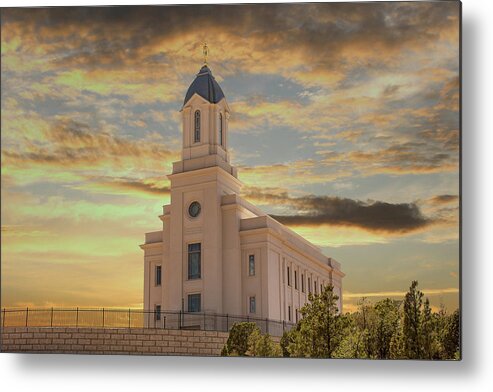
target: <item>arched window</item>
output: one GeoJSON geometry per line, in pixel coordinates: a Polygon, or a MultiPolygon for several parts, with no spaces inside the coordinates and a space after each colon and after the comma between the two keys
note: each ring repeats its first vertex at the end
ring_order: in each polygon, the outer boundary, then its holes
{"type": "Polygon", "coordinates": [[[195,110],[194,120],[195,118],[194,127],[194,142],[200,142],[200,137],[201,115],[199,110],[197,110],[196,112],[195,110]]]}
{"type": "Polygon", "coordinates": [[[222,113],[219,113],[219,141],[220,145],[223,145],[223,118],[222,113]]]}

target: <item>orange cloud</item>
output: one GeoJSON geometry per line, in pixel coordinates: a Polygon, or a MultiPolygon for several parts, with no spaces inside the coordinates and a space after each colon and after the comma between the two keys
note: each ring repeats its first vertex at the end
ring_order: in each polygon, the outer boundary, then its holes
{"type": "Polygon", "coordinates": [[[101,130],[95,131],[90,129],[87,125],[64,119],[49,127],[45,127],[41,130],[45,137],[43,141],[36,143],[29,143],[21,149],[15,148],[3,148],[2,153],[3,169],[8,172],[20,169],[31,170],[35,171],[44,166],[56,168],[62,173],[72,170],[79,171],[95,169],[107,170],[111,168],[116,172],[127,171],[132,167],[141,171],[145,169],[158,172],[165,166],[178,158],[178,152],[168,150],[163,143],[146,140],[133,140],[113,135],[110,131],[101,130]]]}

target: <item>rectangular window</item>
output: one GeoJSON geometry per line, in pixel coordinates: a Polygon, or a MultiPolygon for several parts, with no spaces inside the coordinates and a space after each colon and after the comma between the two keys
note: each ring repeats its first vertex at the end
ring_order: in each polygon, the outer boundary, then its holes
{"type": "Polygon", "coordinates": [[[253,255],[249,255],[249,276],[254,276],[255,274],[255,256],[253,255]]]}
{"type": "Polygon", "coordinates": [[[291,321],[291,306],[288,306],[288,320],[291,321]]]}
{"type": "Polygon", "coordinates": [[[252,313],[256,313],[256,298],[254,296],[249,298],[249,312],[252,313]]]}
{"type": "Polygon", "coordinates": [[[288,286],[291,286],[290,275],[290,267],[287,267],[287,282],[288,286]]]}
{"type": "Polygon", "coordinates": [[[192,294],[188,295],[188,312],[200,312],[201,310],[201,294],[192,294]]]}
{"type": "Polygon", "coordinates": [[[223,117],[221,113],[219,113],[219,141],[220,145],[223,145],[223,117]]]}
{"type": "Polygon", "coordinates": [[[194,244],[188,244],[188,280],[198,279],[202,278],[201,277],[201,243],[196,243],[194,244]]]}
{"type": "Polygon", "coordinates": [[[155,286],[161,286],[161,266],[156,266],[155,269],[155,286]]]}
{"type": "Polygon", "coordinates": [[[320,293],[324,292],[323,291],[323,284],[320,284],[320,293]]]}
{"type": "Polygon", "coordinates": [[[198,109],[195,113],[194,118],[195,116],[194,133],[194,142],[200,142],[200,135],[201,121],[201,117],[200,112],[198,109]]]}
{"type": "Polygon", "coordinates": [[[311,279],[312,278],[308,277],[308,290],[310,294],[312,292],[311,285],[311,279]]]}
{"type": "Polygon", "coordinates": [[[295,317],[296,323],[298,323],[299,317],[299,313],[297,308],[295,311],[295,317]]]}
{"type": "Polygon", "coordinates": [[[305,285],[304,274],[301,274],[301,287],[303,294],[305,291],[305,285]]]}
{"type": "Polygon", "coordinates": [[[161,305],[155,305],[154,316],[155,316],[155,320],[157,321],[161,320],[161,305]]]}
{"type": "Polygon", "coordinates": [[[298,283],[297,272],[295,269],[294,274],[294,281],[295,289],[298,289],[298,283]]]}
{"type": "Polygon", "coordinates": [[[316,296],[318,294],[317,289],[317,283],[318,282],[314,281],[314,292],[316,296]]]}

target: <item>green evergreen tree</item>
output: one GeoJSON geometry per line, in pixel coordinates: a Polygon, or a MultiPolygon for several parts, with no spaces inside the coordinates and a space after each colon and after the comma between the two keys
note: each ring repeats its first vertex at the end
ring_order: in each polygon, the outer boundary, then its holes
{"type": "Polygon", "coordinates": [[[453,314],[448,317],[447,323],[444,335],[444,339],[443,343],[444,349],[444,359],[461,359],[460,348],[460,312],[458,308],[453,314]]]}
{"type": "Polygon", "coordinates": [[[375,311],[370,301],[366,297],[362,297],[360,301],[358,301],[358,312],[355,313],[354,321],[356,325],[357,329],[356,333],[358,338],[354,341],[358,344],[355,348],[356,352],[360,354],[359,358],[374,358],[376,355],[376,338],[375,334],[376,330],[376,318],[375,311]]]}
{"type": "Polygon", "coordinates": [[[399,318],[397,328],[394,334],[391,339],[390,346],[390,359],[407,359],[406,352],[405,341],[402,322],[402,318],[399,318]]]}
{"type": "Polygon", "coordinates": [[[440,307],[438,312],[434,314],[435,322],[435,326],[438,343],[438,358],[442,359],[446,358],[445,347],[444,349],[445,341],[445,336],[448,323],[448,316],[444,305],[441,302],[440,307]]]}
{"type": "Polygon", "coordinates": [[[421,358],[422,354],[421,341],[420,337],[421,333],[421,311],[423,299],[423,293],[417,289],[418,283],[417,281],[413,281],[409,290],[406,294],[404,302],[403,327],[404,349],[406,357],[410,359],[417,359],[421,358]]]}
{"type": "Polygon", "coordinates": [[[386,359],[391,358],[391,347],[392,339],[398,331],[399,321],[399,302],[388,298],[376,303],[374,308],[377,320],[375,335],[376,339],[376,358],[381,359],[386,359]]]}
{"type": "Polygon", "coordinates": [[[332,358],[335,351],[341,343],[345,335],[347,325],[347,321],[346,317],[340,314],[337,305],[338,296],[333,293],[333,288],[330,284],[318,295],[309,294],[309,301],[301,310],[302,319],[298,323],[298,327],[291,334],[292,341],[287,348],[291,356],[298,357],[328,358],[332,358]]]}
{"type": "Polygon", "coordinates": [[[346,332],[341,342],[337,348],[333,353],[333,358],[344,358],[348,359],[355,358],[368,358],[366,348],[364,344],[364,338],[362,330],[357,326],[354,320],[351,316],[346,316],[348,321],[349,326],[347,327],[346,332]]]}
{"type": "Polygon", "coordinates": [[[422,315],[420,337],[421,358],[426,359],[434,359],[438,353],[437,346],[437,341],[435,328],[435,324],[430,305],[428,298],[426,298],[424,304],[422,315]]]}

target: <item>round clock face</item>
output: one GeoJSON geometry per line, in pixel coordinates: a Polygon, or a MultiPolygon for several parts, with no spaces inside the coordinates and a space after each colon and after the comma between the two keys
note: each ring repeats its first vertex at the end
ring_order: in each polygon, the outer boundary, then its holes
{"type": "Polygon", "coordinates": [[[190,216],[192,217],[196,217],[200,214],[201,208],[201,206],[199,202],[194,201],[194,202],[191,203],[188,210],[190,216]]]}

